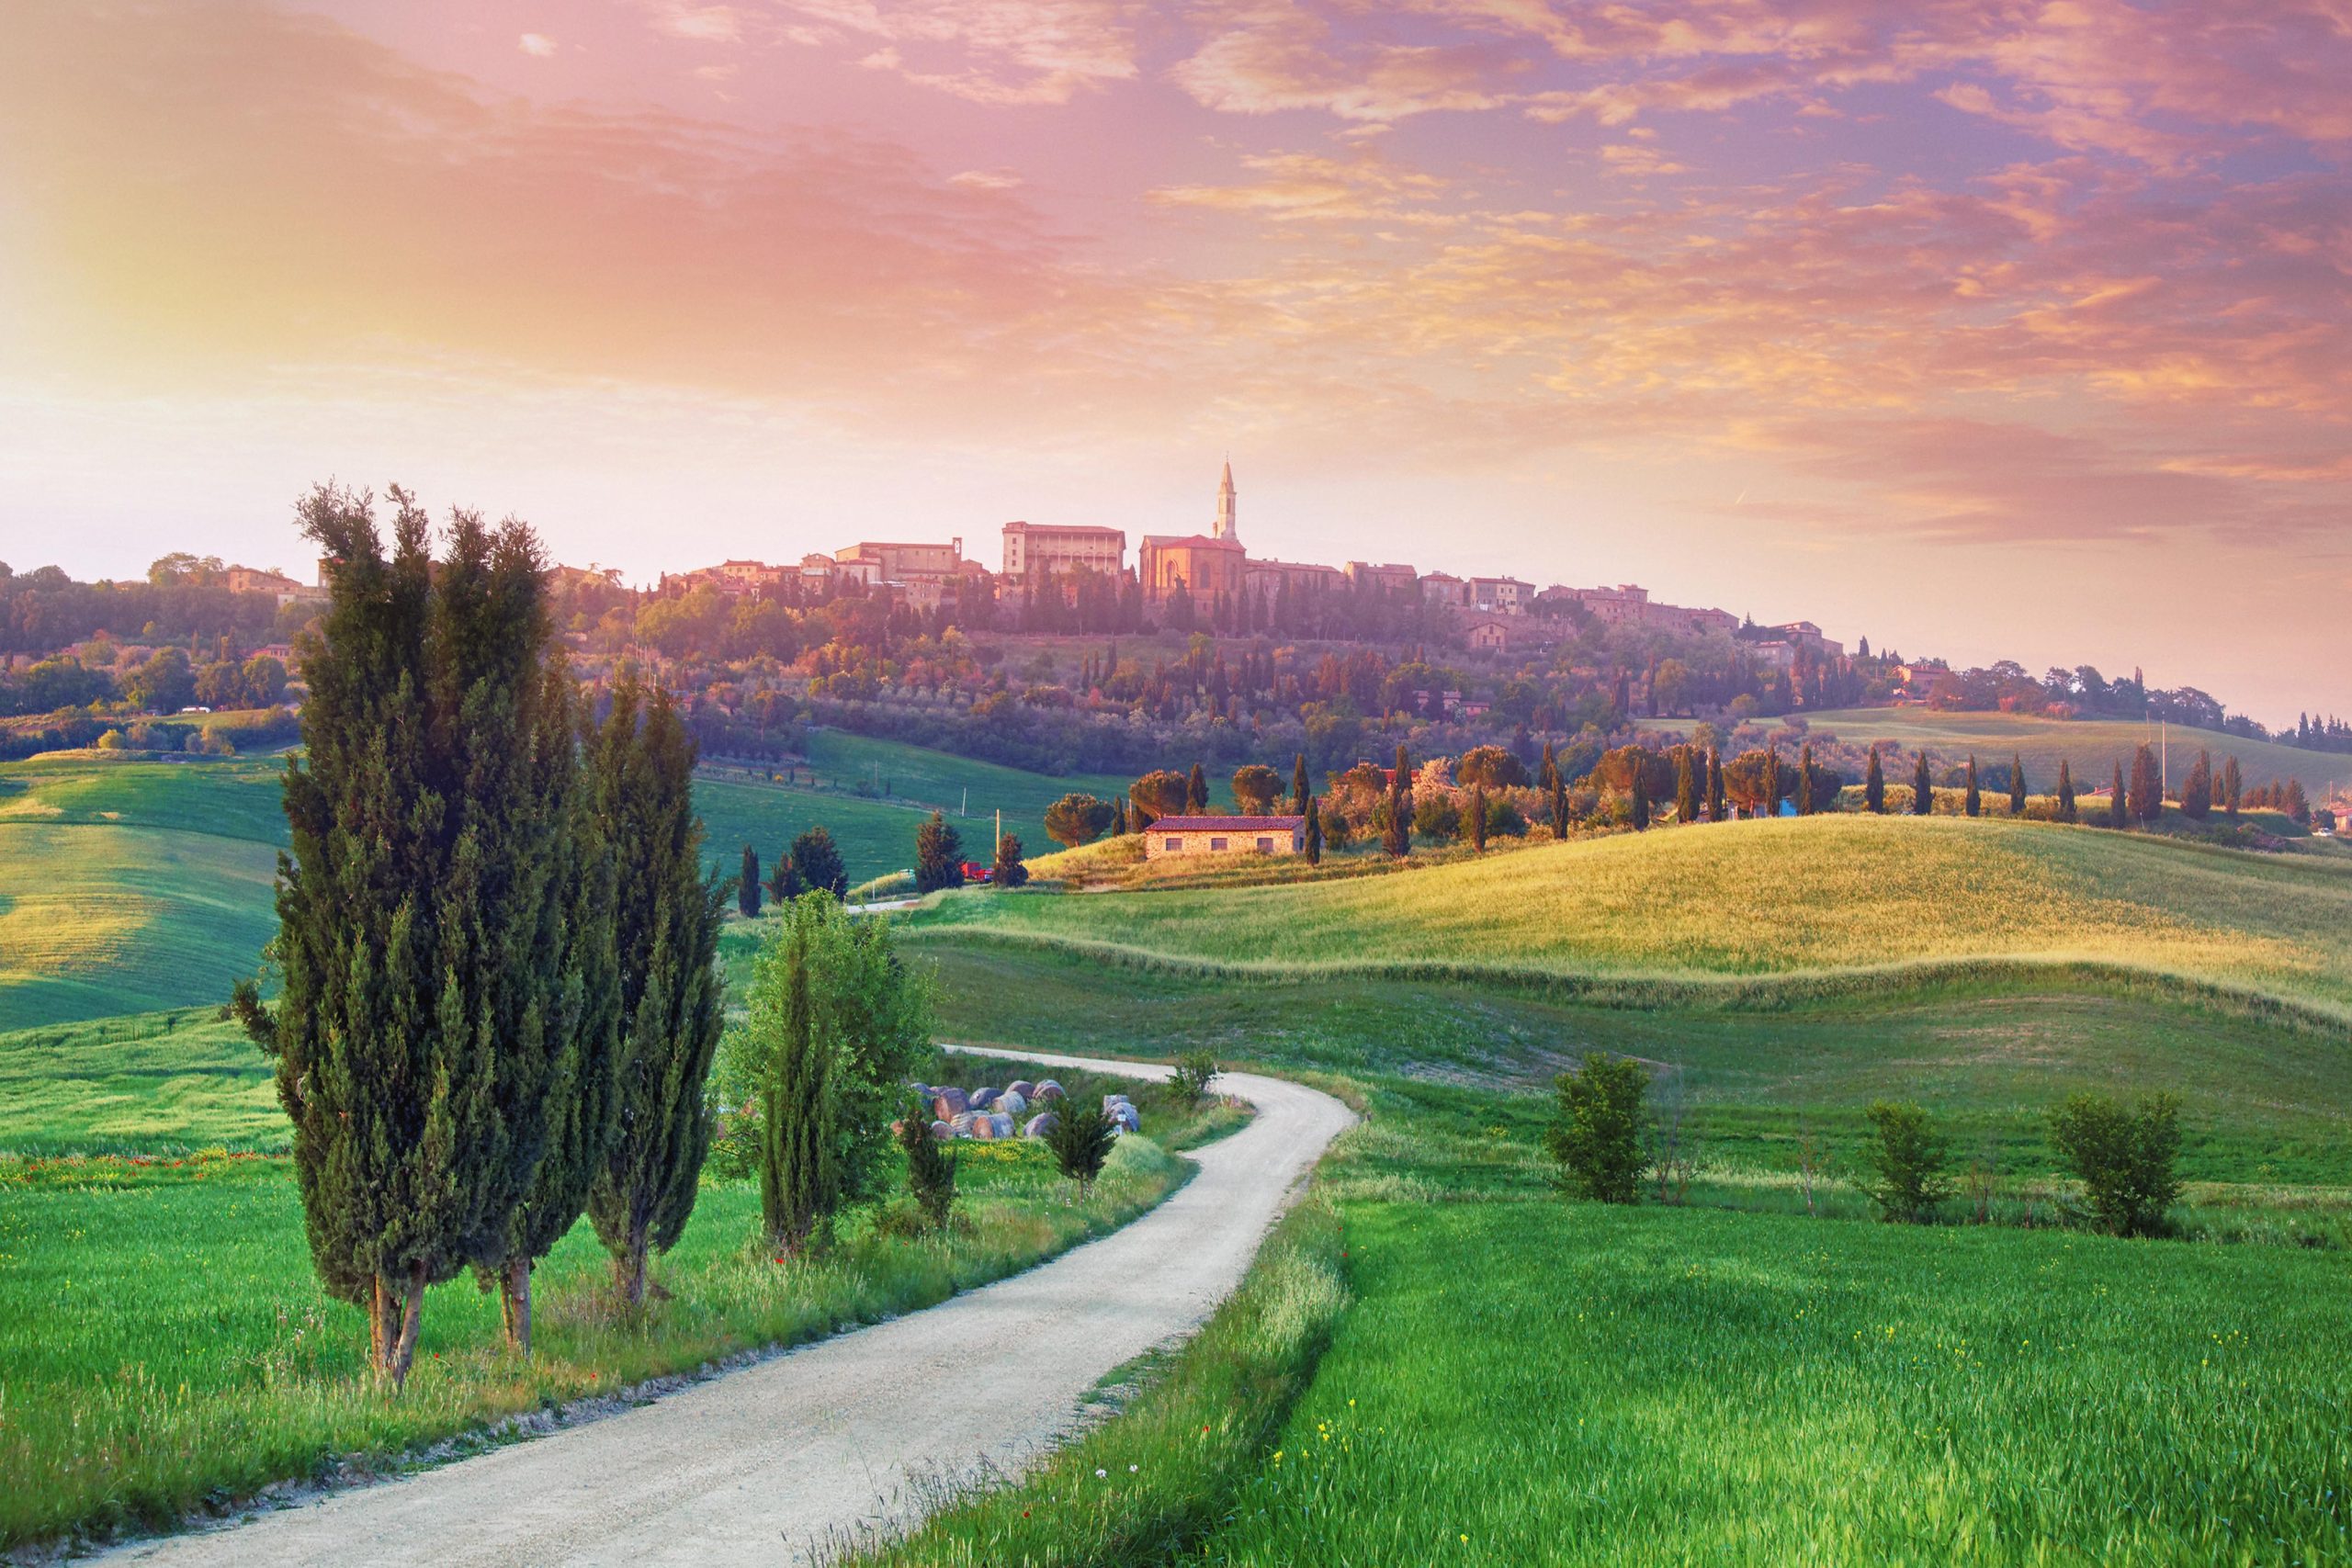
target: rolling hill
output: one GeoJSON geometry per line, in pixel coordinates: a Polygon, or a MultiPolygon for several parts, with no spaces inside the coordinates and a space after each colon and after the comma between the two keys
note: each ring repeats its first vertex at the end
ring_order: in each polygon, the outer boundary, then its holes
{"type": "MultiPolygon", "coordinates": [[[[1808,716],[1810,728],[1859,745],[1885,739],[1913,750],[1925,748],[1954,761],[1973,752],[1987,766],[2020,755],[2034,789],[2051,788],[2061,758],[2067,760],[2079,786],[2104,783],[2119,760],[2128,768],[2136,746],[2159,743],[2159,728],[2129,720],[2063,720],[1993,713],[1947,713],[1915,707],[1828,710],[1808,716]]],[[[2217,768],[2226,756],[2237,756],[2247,787],[2296,777],[2316,799],[2352,780],[2352,756],[2313,751],[2175,725],[2170,731],[2171,773],[2177,784],[2200,749],[2211,751],[2217,768]]]]}
{"type": "MultiPolygon", "coordinates": [[[[277,851],[285,841],[278,760],[164,763],[76,755],[0,764],[0,1031],[221,1000],[235,978],[251,973],[276,924],[271,891],[277,851]]],[[[933,802],[971,811],[959,821],[969,858],[989,859],[994,810],[1027,846],[1044,846],[1044,807],[1071,789],[1113,787],[1113,780],[1053,778],[885,741],[824,732],[811,738],[820,768],[842,777],[877,773],[901,800],[867,799],[845,791],[796,789],[747,779],[698,779],[696,789],[712,867],[731,876],[742,844],[753,844],[766,867],[811,823],[823,822],[840,843],[854,881],[911,863],[914,835],[933,802]]]]}
{"type": "Polygon", "coordinates": [[[1038,942],[1117,960],[1266,975],[1347,974],[1532,979],[1669,1005],[1887,988],[1933,977],[2074,969],[2260,1003],[2266,999],[2336,1022],[2352,1022],[2352,953],[2341,937],[2352,917],[2352,864],[2335,857],[2266,856],[2098,829],[1988,819],[1879,818],[1848,815],[1667,830],[1546,846],[1390,875],[1222,890],[1049,896],[948,895],[914,917],[919,929],[1038,942]]]}

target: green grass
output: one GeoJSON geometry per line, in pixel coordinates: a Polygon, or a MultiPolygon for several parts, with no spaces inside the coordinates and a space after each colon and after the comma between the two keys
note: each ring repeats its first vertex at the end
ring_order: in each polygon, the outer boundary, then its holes
{"type": "Polygon", "coordinates": [[[1046,808],[1068,793],[1091,793],[1108,799],[1124,793],[1133,779],[1102,774],[1048,775],[904,743],[865,737],[837,729],[815,729],[807,734],[805,751],[821,781],[846,788],[878,779],[894,797],[951,812],[966,807],[973,818],[1004,809],[1009,828],[1015,818],[1038,827],[1035,840],[1023,832],[1024,845],[1046,846],[1041,824],[1046,808]]]}
{"type": "Polygon", "coordinates": [[[323,1296],[311,1272],[290,1168],[284,1159],[226,1156],[158,1164],[88,1158],[0,1163],[0,1549],[72,1530],[165,1526],[195,1506],[324,1472],[342,1455],[384,1463],[407,1449],[509,1416],[685,1370],[746,1348],[797,1342],[926,1304],[1023,1268],[1141,1213],[1181,1180],[1182,1166],[1148,1139],[1127,1137],[1087,1202],[1072,1204],[1042,1145],[1000,1144],[967,1152],[958,1175],[968,1227],[922,1242],[882,1238],[854,1214],[831,1257],[779,1267],[758,1247],[758,1195],[747,1181],[706,1187],[684,1240],[655,1270],[670,1295],[636,1324],[614,1310],[605,1258],[584,1223],[558,1247],[538,1272],[535,1359],[523,1365],[500,1348],[497,1302],[463,1278],[430,1292],[416,1371],[400,1400],[376,1393],[365,1374],[366,1335],[358,1311],[323,1296]]]}
{"type": "Polygon", "coordinates": [[[1529,979],[1657,1006],[1897,989],[1939,976],[2027,976],[2075,970],[2297,1010],[2338,1028],[2352,1019],[2352,864],[2331,857],[2267,856],[2098,829],[1986,819],[1831,816],[1620,835],[1448,863],[1405,874],[1209,891],[1017,896],[951,895],[909,918],[916,928],[1042,942],[1127,964],[1203,965],[1233,975],[1370,974],[1529,979]]]}
{"type": "MultiPolygon", "coordinates": [[[[1924,747],[1955,762],[1973,751],[1985,767],[2022,756],[2031,786],[2053,788],[2059,761],[2067,760],[2078,789],[2106,783],[2119,760],[2127,769],[2139,744],[2159,745],[2159,728],[2129,720],[2062,720],[1994,713],[1946,713],[1911,707],[1832,710],[1808,716],[1809,728],[1857,744],[1887,739],[1914,750],[1924,747]]],[[[2217,771],[2225,756],[2237,755],[2248,788],[2277,779],[2300,778],[2315,797],[2352,777],[2352,756],[2315,751],[2177,726],[2170,730],[2171,770],[2176,784],[2186,775],[2199,750],[2211,750],[2217,771]]]]}
{"type": "MultiPolygon", "coordinates": [[[[287,840],[278,790],[284,763],[273,759],[166,765],[85,756],[0,764],[0,1031],[223,1000],[233,979],[252,973],[276,924],[271,887],[276,849],[287,840]]],[[[710,864],[731,876],[743,843],[754,845],[767,868],[801,830],[822,821],[840,843],[854,881],[912,863],[914,836],[929,809],[734,779],[696,782],[710,864]]],[[[844,769],[879,759],[899,788],[971,787],[971,817],[958,820],[967,859],[989,860],[994,807],[1006,807],[1006,827],[1033,849],[1049,846],[1041,822],[1045,806],[1072,788],[1111,785],[1107,780],[1054,779],[913,748],[821,731],[811,749],[844,769]]]]}
{"type": "Polygon", "coordinates": [[[264,842],[197,831],[109,825],[40,825],[11,820],[0,823],[0,1030],[226,998],[233,980],[253,971],[261,947],[276,931],[272,893],[276,852],[264,842]]]}
{"type": "Polygon", "coordinates": [[[281,1152],[288,1145],[288,1124],[277,1100],[269,1065],[238,1023],[218,1021],[216,1009],[196,1009],[43,1026],[0,1034],[0,1156],[75,1153],[183,1155],[208,1147],[247,1152],[281,1152]]]}
{"type": "Polygon", "coordinates": [[[2166,1087],[2185,1098],[2185,1172],[2200,1182],[2352,1184],[2352,1045],[2319,1032],[2283,1028],[2257,1017],[2075,984],[2033,988],[1939,984],[1889,996],[1822,999],[1770,1010],[1649,1010],[1599,1006],[1528,990],[1437,980],[1323,976],[1237,978],[1176,969],[1103,971],[1081,953],[941,939],[905,944],[937,964],[939,1027],[946,1037],[1083,1054],[1168,1058],[1193,1047],[1283,1071],[1397,1077],[1517,1096],[1546,1092],[1555,1075],[1588,1049],[1610,1050],[1682,1068],[1690,1090],[1702,1155],[1713,1164],[1772,1173],[1792,1168],[1799,1124],[1810,1125],[1848,1158],[1860,1145],[1865,1107],[1876,1097],[1915,1098],[1935,1109],[1965,1157],[1985,1145],[2017,1175],[2047,1171],[2046,1115],[2078,1089],[2121,1095],[2166,1087]]]}
{"type": "Polygon", "coordinates": [[[2313,1562],[2345,1557],[2352,1477],[2352,1328],[2341,1310],[2340,1259],[2274,1248],[2198,1247],[1994,1228],[1917,1229],[1678,1210],[1619,1211],[1548,1201],[1343,1204],[1353,1306],[1289,1423],[1195,1561],[1207,1564],[1430,1562],[2313,1562]]]}

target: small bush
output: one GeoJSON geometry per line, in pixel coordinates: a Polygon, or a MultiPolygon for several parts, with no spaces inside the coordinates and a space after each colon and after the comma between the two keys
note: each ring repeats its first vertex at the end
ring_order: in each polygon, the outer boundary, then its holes
{"type": "Polygon", "coordinates": [[[910,1197],[920,1217],[931,1231],[943,1229],[947,1225],[956,1198],[957,1159],[931,1136],[932,1112],[921,1096],[910,1093],[896,1126],[896,1137],[906,1156],[910,1197]]]}
{"type": "Polygon", "coordinates": [[[1945,1138],[1932,1131],[1925,1110],[1912,1103],[1876,1101],[1866,1111],[1877,1137],[1869,1156],[1876,1181],[1865,1184],[1884,1219],[1904,1223],[1922,1223],[1932,1218],[1936,1208],[1953,1192],[1944,1170],[1948,1151],[1945,1138]]]}
{"type": "Polygon", "coordinates": [[[2064,1164],[2084,1185],[2086,1206],[2105,1227],[2119,1235],[2143,1236],[2161,1234],[2166,1213],[2184,1188],[2174,1170],[2181,1142],[2176,1097],[2165,1093],[2143,1097],[2132,1110],[2103,1096],[2080,1093],[2070,1098],[2052,1118],[2051,1141],[2064,1164]]]}
{"type": "Polygon", "coordinates": [[[1062,1175],[1076,1183],[1081,1200],[1089,1191],[1107,1159],[1115,1138],[1117,1124],[1108,1111],[1083,1109],[1065,1100],[1058,1108],[1058,1121],[1047,1135],[1047,1143],[1062,1175]]]}
{"type": "Polygon", "coordinates": [[[1190,1105],[1197,1106],[1204,1097],[1220,1069],[1214,1053],[1204,1048],[1180,1054],[1170,1080],[1172,1089],[1190,1105]]]}
{"type": "Polygon", "coordinates": [[[874,1222],[875,1232],[879,1237],[900,1240],[920,1240],[935,1229],[920,1204],[913,1198],[902,1196],[888,1201],[876,1211],[874,1222]]]}
{"type": "Polygon", "coordinates": [[[1559,1075],[1557,1117],[1545,1134],[1547,1148],[1563,1168],[1561,1185],[1574,1195],[1603,1202],[1632,1203],[1637,1201],[1638,1182],[1645,1163],[1639,1136],[1648,1075],[1638,1061],[1589,1051],[1577,1072],[1559,1075]]]}

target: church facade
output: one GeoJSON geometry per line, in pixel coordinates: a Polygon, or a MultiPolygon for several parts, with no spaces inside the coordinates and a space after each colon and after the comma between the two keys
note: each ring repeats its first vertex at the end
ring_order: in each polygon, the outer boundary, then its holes
{"type": "Polygon", "coordinates": [[[1137,570],[1144,596],[1148,603],[1164,602],[1181,586],[1198,604],[1208,604],[1220,596],[1238,598],[1247,588],[1248,556],[1238,536],[1238,496],[1228,461],[1224,467],[1212,531],[1209,535],[1169,536],[1147,535],[1140,540],[1137,570]]]}

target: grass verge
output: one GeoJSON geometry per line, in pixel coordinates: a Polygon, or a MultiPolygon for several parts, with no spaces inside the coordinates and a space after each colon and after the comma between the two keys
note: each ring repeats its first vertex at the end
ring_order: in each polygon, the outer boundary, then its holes
{"type": "Polygon", "coordinates": [[[637,1320],[615,1310],[604,1255],[584,1224],[569,1235],[538,1270],[536,1356],[525,1364],[501,1347],[496,1299],[461,1280],[435,1290],[426,1304],[417,1367],[404,1394],[387,1398],[368,1379],[361,1314],[322,1294],[311,1269],[290,1168],[284,1159],[219,1155],[177,1161],[80,1157],[0,1163],[0,1550],[59,1536],[167,1528],[195,1509],[223,1506],[277,1483],[399,1466],[420,1445],[764,1347],[790,1345],[926,1305],[1023,1269],[1135,1218],[1181,1183],[1190,1168],[1145,1137],[1124,1138],[1089,1201],[1073,1203],[1043,1146],[1012,1143],[968,1147],[958,1175],[967,1224],[941,1237],[910,1241],[875,1234],[870,1211],[853,1213],[830,1256],[780,1267],[758,1247],[758,1195],[749,1182],[707,1187],[682,1243],[657,1268],[665,1296],[637,1320]]]}
{"type": "Polygon", "coordinates": [[[1271,1234],[1238,1289],[1124,1414],[1055,1454],[1016,1485],[955,1503],[899,1541],[859,1562],[901,1568],[1056,1568],[1064,1565],[1169,1562],[1209,1537],[1223,1520],[1235,1488],[1255,1474],[1293,1403],[1306,1386],[1348,1303],[1340,1224],[1329,1205],[1310,1199],[1288,1214],[1271,1234]]]}

